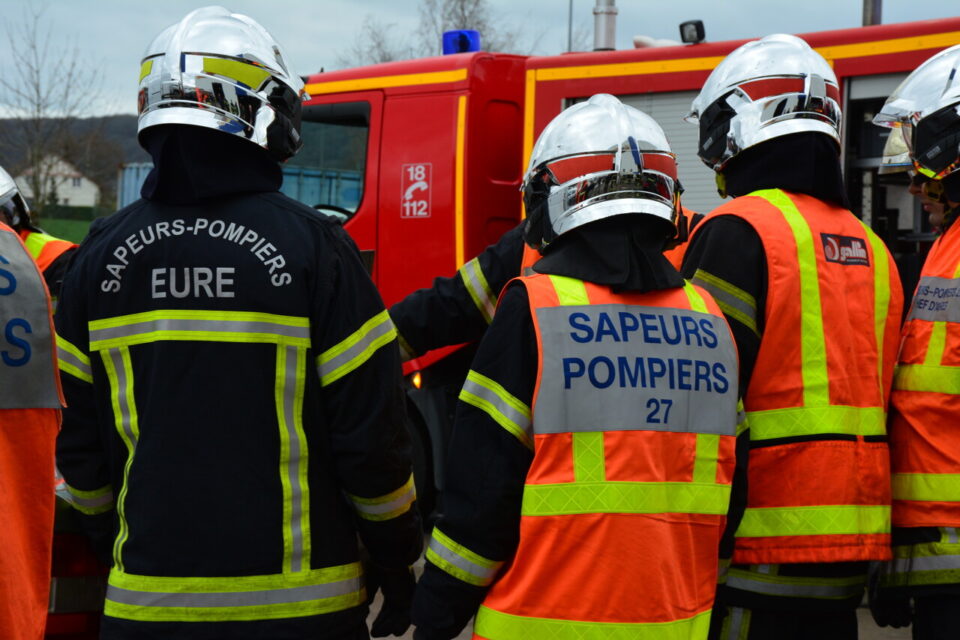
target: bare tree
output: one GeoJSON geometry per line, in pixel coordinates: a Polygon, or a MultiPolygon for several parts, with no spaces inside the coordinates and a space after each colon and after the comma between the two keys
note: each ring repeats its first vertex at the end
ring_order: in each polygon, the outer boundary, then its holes
{"type": "Polygon", "coordinates": [[[392,23],[384,23],[371,14],[367,14],[364,19],[359,33],[351,46],[345,53],[338,56],[337,64],[344,67],[350,67],[394,61],[416,57],[415,51],[410,45],[404,44],[394,34],[396,25],[392,23]]]}
{"type": "MultiPolygon", "coordinates": [[[[82,141],[73,139],[72,128],[77,118],[94,104],[100,85],[100,77],[95,66],[89,64],[76,45],[68,46],[53,38],[52,29],[44,20],[44,9],[35,4],[24,10],[21,22],[8,23],[6,33],[10,51],[9,65],[10,73],[0,78],[0,103],[7,115],[16,119],[15,125],[6,128],[9,134],[0,140],[5,156],[22,158],[20,172],[25,178],[31,196],[33,212],[39,217],[46,206],[56,202],[56,190],[67,179],[57,175],[58,158],[67,159],[67,152],[73,147],[73,156],[78,153],[77,145],[82,141]]],[[[94,137],[88,137],[86,144],[91,144],[94,137]]]]}

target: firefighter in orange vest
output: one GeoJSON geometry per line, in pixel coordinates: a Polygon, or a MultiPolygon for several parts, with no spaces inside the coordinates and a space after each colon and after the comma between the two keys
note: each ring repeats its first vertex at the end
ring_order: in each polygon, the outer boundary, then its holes
{"type": "Polygon", "coordinates": [[[49,297],[41,275],[13,229],[0,221],[0,515],[0,636],[6,640],[37,640],[43,636],[49,598],[51,552],[54,512],[54,446],[63,402],[58,379],[49,297]]]}
{"type": "Polygon", "coordinates": [[[524,197],[529,217],[524,240],[543,253],[532,274],[507,285],[461,392],[448,467],[443,513],[432,534],[423,575],[414,598],[415,637],[424,640],[453,638],[475,613],[475,639],[641,637],[706,638],[717,579],[719,548],[730,501],[737,430],[737,359],[733,339],[718,307],[704,290],[685,282],[662,254],[663,242],[677,231],[676,160],[661,129],[651,117],[602,93],[563,112],[543,131],[535,147],[524,182],[524,197]]]}
{"type": "Polygon", "coordinates": [[[790,35],[772,35],[737,48],[714,69],[692,106],[690,119],[700,124],[699,156],[716,171],[721,194],[735,198],[708,214],[692,237],[681,272],[712,293],[731,325],[738,346],[750,443],[748,504],[737,534],[732,565],[717,600],[729,608],[722,627],[713,632],[725,639],[857,638],[856,608],[864,592],[868,562],[890,558],[890,480],[885,418],[896,353],[903,294],[895,265],[882,241],[847,210],[839,160],[840,94],[831,66],[802,40],[790,35]]]}
{"type": "MultiPolygon", "coordinates": [[[[928,178],[923,187],[934,201],[943,199],[947,205],[941,219],[942,232],[927,257],[903,331],[891,400],[890,431],[893,501],[892,510],[894,558],[884,574],[881,605],[912,597],[913,638],[920,640],[955,638],[960,631],[960,490],[956,481],[960,476],[960,313],[960,232],[956,220],[960,207],[960,79],[955,75],[960,63],[960,46],[954,46],[929,59],[902,82],[875,118],[877,125],[900,127],[918,174],[928,178]]],[[[908,623],[911,614],[897,618],[874,606],[879,622],[908,623]]]]}
{"type": "Polygon", "coordinates": [[[54,304],[59,296],[62,280],[74,252],[78,245],[74,243],[56,238],[45,233],[32,223],[29,209],[14,181],[6,171],[0,168],[0,222],[5,223],[16,231],[43,274],[54,304]]]}

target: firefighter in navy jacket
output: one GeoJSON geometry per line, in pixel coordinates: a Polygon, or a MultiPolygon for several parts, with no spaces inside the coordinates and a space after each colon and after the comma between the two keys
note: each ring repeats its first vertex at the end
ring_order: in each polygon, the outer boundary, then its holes
{"type": "Polygon", "coordinates": [[[110,540],[111,565],[102,634],[103,638],[365,638],[366,593],[357,545],[358,534],[380,571],[400,578],[384,581],[387,619],[380,630],[401,633],[413,586],[409,569],[422,547],[403,408],[395,330],[352,242],[340,228],[279,193],[280,161],[297,152],[302,81],[290,73],[273,38],[251,18],[211,7],[197,10],[160,34],[147,51],[141,71],[139,138],[156,162],[139,201],[93,226],[70,269],[56,321],[63,383],[70,407],[58,443],[58,465],[93,534],[110,540]]]}

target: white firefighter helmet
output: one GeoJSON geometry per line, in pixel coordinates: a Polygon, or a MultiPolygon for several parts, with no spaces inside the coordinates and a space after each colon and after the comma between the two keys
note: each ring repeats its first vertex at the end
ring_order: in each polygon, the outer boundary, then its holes
{"type": "Polygon", "coordinates": [[[4,169],[0,166],[0,221],[5,221],[13,228],[19,230],[25,226],[29,227],[31,222],[29,209],[14,180],[4,169]]]}
{"type": "Polygon", "coordinates": [[[899,128],[910,151],[911,158],[917,170],[930,178],[939,179],[960,170],[960,45],[956,45],[933,56],[911,73],[890,96],[874,119],[874,123],[883,126],[899,128]]]}
{"type": "Polygon", "coordinates": [[[841,120],[840,96],[836,76],[827,61],[803,40],[793,35],[775,34],[745,44],[730,53],[711,73],[698,96],[693,101],[687,121],[699,124],[700,131],[698,153],[703,162],[717,171],[722,171],[726,164],[744,150],[771,139],[796,133],[815,132],[827,135],[839,145],[841,120]]]}
{"type": "Polygon", "coordinates": [[[182,124],[210,128],[240,137],[266,149],[279,161],[293,156],[300,149],[300,118],[304,84],[300,77],[292,73],[279,45],[263,27],[246,15],[232,13],[223,7],[211,6],[195,10],[160,33],[147,48],[141,64],[138,100],[138,134],[160,124],[182,124]]]}
{"type": "Polygon", "coordinates": [[[679,192],[676,159],[662,130],[653,118],[608,94],[598,94],[563,111],[550,122],[540,135],[533,149],[522,186],[527,216],[524,237],[529,246],[542,250],[558,237],[571,230],[602,219],[623,215],[653,216],[667,222],[676,231],[679,192]]]}
{"type": "Polygon", "coordinates": [[[881,174],[891,174],[913,170],[913,165],[909,153],[909,149],[902,135],[902,128],[892,128],[884,145],[880,166],[877,171],[881,174]]]}

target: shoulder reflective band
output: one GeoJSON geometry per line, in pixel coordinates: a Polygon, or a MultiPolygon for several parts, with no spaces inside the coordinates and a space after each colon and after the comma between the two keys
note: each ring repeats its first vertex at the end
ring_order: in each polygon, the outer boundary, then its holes
{"type": "Polygon", "coordinates": [[[436,527],[434,527],[425,557],[436,566],[450,575],[464,582],[477,586],[486,586],[492,583],[500,568],[504,563],[488,559],[455,542],[436,527]]]}
{"type": "Polygon", "coordinates": [[[77,347],[58,334],[56,339],[58,351],[58,362],[60,370],[88,383],[93,383],[91,362],[88,356],[77,347]]]}
{"type": "Polygon", "coordinates": [[[399,488],[385,495],[374,498],[364,498],[350,494],[348,494],[359,517],[373,521],[383,521],[395,518],[409,511],[416,498],[416,493],[413,475],[411,474],[407,481],[399,488]]]}
{"type": "Polygon", "coordinates": [[[563,640],[688,640],[696,638],[706,638],[709,629],[711,611],[706,611],[687,618],[669,622],[627,623],[594,622],[530,617],[513,615],[500,612],[485,606],[480,606],[476,618],[474,632],[477,636],[499,640],[525,640],[538,639],[563,640]]]}
{"type": "Polygon", "coordinates": [[[882,240],[864,223],[860,221],[870,245],[873,254],[875,307],[874,312],[878,370],[878,383],[880,391],[880,396],[885,402],[888,392],[885,388],[883,371],[884,367],[885,338],[890,301],[889,270],[889,265],[887,249],[882,240]]]}
{"type": "Polygon", "coordinates": [[[648,514],[657,513],[691,513],[713,515],[723,515],[727,513],[730,493],[730,485],[678,482],[670,483],[606,481],[602,482],[550,484],[527,484],[524,488],[521,513],[525,516],[539,516],[602,513],[648,514]]]}
{"type": "Polygon", "coordinates": [[[762,198],[781,211],[793,234],[797,248],[797,259],[799,267],[799,276],[802,362],[801,373],[803,384],[804,406],[829,406],[829,382],[827,368],[826,350],[815,246],[810,228],[796,206],[783,191],[776,189],[755,191],[749,195],[762,198]]]}
{"type": "Polygon", "coordinates": [[[256,343],[274,343],[310,347],[309,318],[250,312],[196,310],[158,310],[148,312],[91,321],[89,325],[90,350],[94,351],[166,340],[256,343]]]}
{"type": "Polygon", "coordinates": [[[310,493],[307,475],[309,456],[307,441],[302,425],[305,376],[307,362],[306,347],[277,344],[275,379],[275,402],[277,414],[280,444],[279,472],[283,497],[282,517],[283,521],[283,568],[285,572],[301,572],[309,569],[311,553],[310,510],[310,493]]]}
{"type": "Polygon", "coordinates": [[[170,621],[199,622],[248,621],[310,616],[344,610],[361,605],[366,599],[359,562],[293,574],[217,577],[158,577],[127,574],[114,569],[110,574],[104,611],[105,616],[138,621],[155,622],[170,621]]]}
{"type": "Polygon", "coordinates": [[[483,375],[470,370],[459,396],[460,400],[483,411],[532,451],[533,445],[531,415],[530,408],[516,398],[498,383],[483,375]]]}
{"type": "Polygon", "coordinates": [[[709,313],[705,302],[703,298],[694,286],[688,281],[684,281],[683,289],[688,299],[691,309],[701,313],[709,313]]]}
{"type": "Polygon", "coordinates": [[[550,280],[553,285],[557,295],[559,303],[564,306],[577,305],[588,305],[590,302],[583,282],[576,279],[563,276],[549,275],[550,280]]]}
{"type": "Polygon", "coordinates": [[[123,471],[123,483],[116,504],[119,523],[119,529],[114,542],[113,551],[114,567],[121,571],[125,568],[122,559],[122,548],[129,534],[128,525],[125,516],[125,500],[128,488],[128,479],[139,436],[138,417],[134,397],[134,384],[129,350],[126,346],[105,351],[100,351],[110,386],[110,394],[115,427],[127,450],[127,457],[123,471]]]}
{"type": "Polygon", "coordinates": [[[830,578],[831,577],[797,577],[768,574],[734,567],[729,570],[726,584],[730,588],[766,595],[799,598],[830,599],[836,600],[858,597],[862,594],[866,585],[867,575],[830,578]]]}
{"type": "Polygon", "coordinates": [[[755,298],[745,291],[728,282],[699,268],[695,273],[692,282],[704,288],[709,292],[725,315],[739,322],[756,335],[759,335],[756,319],[757,312],[755,298]]]}
{"type": "Polygon", "coordinates": [[[845,505],[841,506],[822,506],[747,508],[736,534],[737,538],[817,535],[857,535],[886,534],[890,532],[890,507],[886,505],[876,506],[845,505]]]}
{"type": "Polygon", "coordinates": [[[955,395],[960,395],[960,367],[946,366],[910,365],[897,365],[893,388],[902,391],[910,391],[940,393],[955,395]]]}
{"type": "Polygon", "coordinates": [[[324,352],[317,358],[318,372],[323,386],[329,385],[363,365],[376,351],[393,340],[398,335],[387,310],[383,310],[365,323],[356,331],[344,340],[324,352]]]}
{"type": "Polygon", "coordinates": [[[491,322],[495,312],[497,297],[489,286],[478,259],[474,258],[460,268],[459,272],[466,289],[477,308],[487,323],[491,322]]]}
{"type": "Polygon", "coordinates": [[[0,231],[0,409],[61,408],[61,403],[53,348],[54,342],[51,325],[47,291],[37,266],[25,250],[17,235],[4,226],[0,231]]]}
{"type": "Polygon", "coordinates": [[[960,502],[960,474],[930,474],[908,473],[894,473],[892,477],[892,499],[901,500],[939,502],[960,502]]]}
{"type": "Polygon", "coordinates": [[[960,322],[960,278],[949,278],[925,276],[920,279],[907,321],[917,319],[932,322],[949,322],[956,323],[960,322]]]}
{"type": "Polygon", "coordinates": [[[886,434],[886,414],[882,407],[854,407],[842,405],[830,405],[814,407],[799,407],[762,411],[748,411],[746,415],[752,441],[808,435],[827,434],[841,434],[863,436],[880,436],[886,434]]]}
{"type": "Polygon", "coordinates": [[[91,491],[83,491],[70,486],[64,482],[63,486],[65,491],[58,491],[58,495],[60,496],[72,506],[83,513],[89,515],[93,515],[105,512],[114,508],[114,497],[111,484],[99,489],[91,491]]]}

